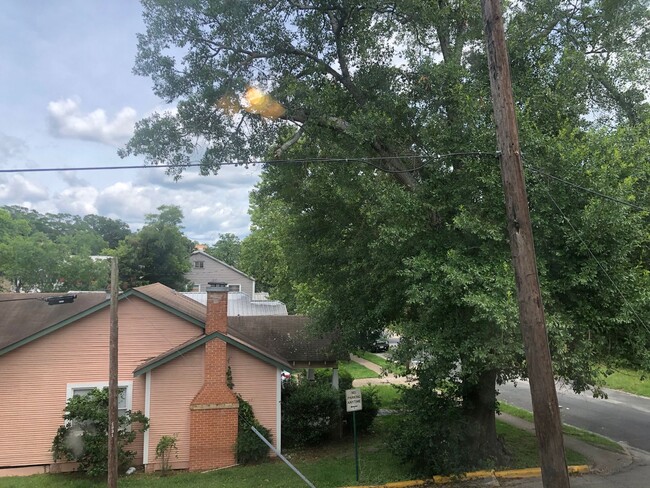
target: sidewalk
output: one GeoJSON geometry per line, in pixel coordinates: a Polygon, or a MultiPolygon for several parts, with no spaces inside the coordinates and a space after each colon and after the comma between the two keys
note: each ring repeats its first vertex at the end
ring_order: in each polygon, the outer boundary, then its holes
{"type": "MultiPolygon", "coordinates": [[[[570,481],[572,487],[577,488],[646,488],[650,487],[650,453],[625,446],[624,453],[618,453],[599,448],[581,441],[573,437],[564,435],[564,446],[582,454],[590,460],[590,473],[580,475],[572,475],[570,481]]],[[[541,477],[537,475],[520,479],[508,479],[498,478],[493,475],[487,475],[483,478],[449,484],[445,486],[456,486],[460,488],[483,487],[543,488],[541,477]]],[[[370,384],[412,384],[412,381],[390,375],[379,378],[354,380],[353,386],[364,386],[370,384]]],[[[528,421],[502,413],[498,418],[518,428],[534,433],[534,425],[528,421]]],[[[381,375],[381,368],[370,361],[351,355],[352,360],[381,375]]],[[[422,486],[422,484],[400,482],[400,487],[415,486],[422,486]]],[[[437,486],[432,482],[426,486],[437,486]]]]}
{"type": "MultiPolygon", "coordinates": [[[[370,385],[392,384],[403,385],[409,385],[413,383],[413,380],[405,377],[396,376],[390,373],[385,376],[382,376],[378,378],[373,378],[357,379],[353,380],[353,387],[360,387],[370,385]]],[[[359,357],[351,354],[350,359],[380,375],[382,374],[382,368],[374,363],[359,357]]]]}

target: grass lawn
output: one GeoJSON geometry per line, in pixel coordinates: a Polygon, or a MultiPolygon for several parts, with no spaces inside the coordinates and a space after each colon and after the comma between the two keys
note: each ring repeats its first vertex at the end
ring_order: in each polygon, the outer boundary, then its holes
{"type": "MultiPolygon", "coordinates": [[[[615,442],[609,439],[594,433],[568,425],[563,424],[563,433],[579,439],[589,444],[615,452],[623,452],[623,448],[615,442]]],[[[528,421],[533,422],[533,414],[526,410],[508,404],[504,402],[500,402],[500,410],[503,412],[528,421]]]]}
{"type": "Polygon", "coordinates": [[[405,375],[405,369],[403,365],[396,364],[392,362],[387,360],[380,356],[374,353],[368,352],[360,352],[358,356],[379,366],[387,372],[396,374],[401,375],[405,375]]]}
{"type": "Polygon", "coordinates": [[[380,376],[371,370],[353,361],[339,361],[339,369],[344,370],[350,373],[354,379],[378,378],[380,376]]]}
{"type": "MultiPolygon", "coordinates": [[[[258,465],[238,467],[205,473],[180,473],[165,477],[140,474],[119,479],[120,486],[138,488],[170,488],[190,485],[198,487],[243,488],[267,487],[272,488],[301,488],[306,486],[301,479],[278,459],[258,465]]],[[[290,451],[285,454],[310,481],[320,488],[331,488],[356,484],[352,437],[348,437],[314,448],[290,451]]],[[[381,484],[392,481],[408,480],[414,478],[407,465],[399,461],[387,448],[390,425],[397,421],[397,416],[377,417],[373,434],[359,435],[360,484],[381,484]]],[[[0,478],[0,488],[98,488],[106,485],[105,480],[91,480],[75,474],[61,475],[41,475],[25,477],[0,478]]],[[[539,466],[534,436],[498,421],[497,431],[504,437],[506,446],[513,455],[508,467],[517,468],[539,466]]],[[[587,460],[569,450],[567,457],[569,464],[585,464],[587,460]]]]}
{"type": "Polygon", "coordinates": [[[642,372],[633,370],[620,368],[610,375],[605,378],[605,383],[606,387],[619,390],[643,396],[650,397],[650,380],[641,380],[642,372]]]}
{"type": "Polygon", "coordinates": [[[392,363],[388,361],[382,357],[374,353],[362,351],[356,355],[362,358],[375,364],[387,370],[392,366],[392,363]]]}
{"type": "MultiPolygon", "coordinates": [[[[533,434],[516,428],[504,422],[497,420],[497,434],[503,436],[506,450],[511,457],[509,462],[507,468],[512,469],[516,469],[539,466],[539,459],[537,439],[533,434]]],[[[580,465],[589,464],[589,460],[582,455],[570,449],[566,449],[566,460],[568,465],[580,465]]]]}
{"type": "Polygon", "coordinates": [[[385,385],[375,385],[367,387],[363,387],[362,389],[371,388],[377,391],[380,404],[380,408],[389,409],[397,409],[399,406],[399,400],[400,396],[399,389],[392,385],[389,384],[385,385]]]}

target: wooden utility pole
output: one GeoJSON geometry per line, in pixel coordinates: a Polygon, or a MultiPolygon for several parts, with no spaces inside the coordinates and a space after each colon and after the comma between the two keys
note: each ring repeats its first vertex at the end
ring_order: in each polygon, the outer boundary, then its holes
{"type": "Polygon", "coordinates": [[[119,426],[118,423],[118,261],[115,255],[111,259],[110,309],[110,327],[109,350],[109,401],[108,424],[108,488],[117,488],[118,468],[118,446],[117,439],[119,426]]]}
{"type": "Polygon", "coordinates": [[[521,329],[524,343],[532,401],[536,434],[539,446],[543,486],[547,488],[569,488],[570,484],[566,465],[560,417],[545,323],[537,269],[535,252],[521,157],[513,98],[509,62],[506,46],[500,0],[481,0],[487,47],[491,90],[498,145],[501,155],[501,172],[505,195],[506,210],[511,252],[515,275],[521,329]]]}

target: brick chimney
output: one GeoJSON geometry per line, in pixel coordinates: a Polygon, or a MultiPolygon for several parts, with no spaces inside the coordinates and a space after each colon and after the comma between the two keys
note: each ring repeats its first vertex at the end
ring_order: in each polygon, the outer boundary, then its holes
{"type": "MultiPolygon", "coordinates": [[[[213,469],[232,465],[236,463],[233,447],[236,441],[238,430],[238,400],[234,393],[227,387],[227,375],[228,363],[226,342],[216,338],[204,344],[204,384],[191,403],[190,408],[190,451],[189,470],[194,471],[213,469]]],[[[227,333],[227,309],[228,293],[226,283],[211,283],[207,286],[207,306],[205,328],[206,335],[216,332],[227,333]]]]}

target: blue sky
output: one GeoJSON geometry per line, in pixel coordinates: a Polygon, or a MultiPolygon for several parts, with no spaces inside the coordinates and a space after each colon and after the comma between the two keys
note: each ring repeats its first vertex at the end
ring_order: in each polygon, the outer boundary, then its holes
{"type": "MultiPolygon", "coordinates": [[[[144,31],[140,4],[135,0],[10,0],[3,3],[3,14],[0,18],[0,57],[3,61],[0,70],[0,169],[20,168],[75,167],[142,164],[141,160],[133,157],[122,160],[117,155],[117,149],[127,141],[137,120],[166,107],[151,91],[151,80],[131,74],[136,52],[136,33],[144,31]]],[[[155,212],[159,205],[178,205],[183,209],[185,232],[192,239],[211,244],[223,233],[231,232],[243,238],[249,231],[248,194],[258,180],[259,169],[227,166],[216,176],[201,177],[191,169],[178,184],[161,169],[42,173],[0,173],[0,205],[20,205],[45,213],[97,214],[124,220],[135,230],[141,227],[145,214],[155,212]]]]}

